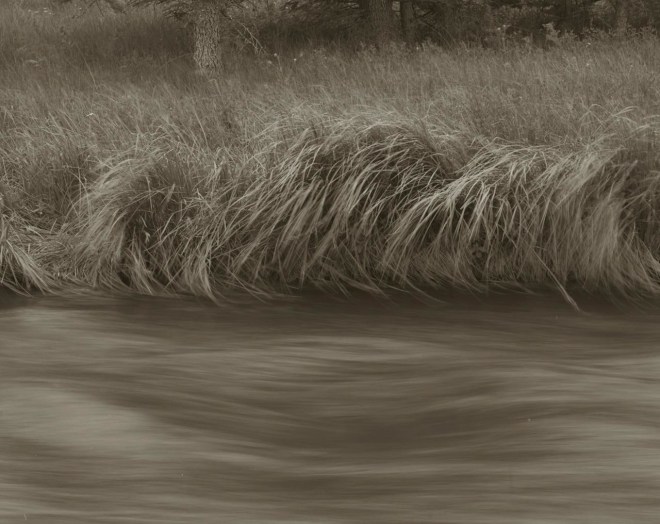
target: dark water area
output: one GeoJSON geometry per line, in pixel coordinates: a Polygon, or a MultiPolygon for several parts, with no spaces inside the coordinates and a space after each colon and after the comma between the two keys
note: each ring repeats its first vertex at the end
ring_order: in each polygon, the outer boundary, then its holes
{"type": "Polygon", "coordinates": [[[363,299],[332,302],[311,297],[282,303],[244,303],[218,306],[192,300],[87,296],[67,298],[0,298],[0,523],[273,523],[599,523],[658,523],[660,512],[660,304],[637,307],[582,301],[583,313],[576,312],[554,296],[508,296],[483,299],[459,298],[428,304],[407,300],[385,302],[363,299]]]}

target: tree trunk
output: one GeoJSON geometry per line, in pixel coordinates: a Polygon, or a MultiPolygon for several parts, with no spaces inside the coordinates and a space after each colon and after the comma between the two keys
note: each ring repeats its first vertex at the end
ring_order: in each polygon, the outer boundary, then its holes
{"type": "Polygon", "coordinates": [[[367,20],[373,42],[378,46],[382,46],[395,38],[396,34],[396,30],[394,16],[392,9],[392,0],[364,0],[363,4],[366,8],[367,20]]]}
{"type": "Polygon", "coordinates": [[[220,70],[222,67],[223,31],[226,20],[226,16],[223,8],[219,3],[211,1],[198,2],[194,4],[194,59],[195,63],[200,70],[208,72],[220,70]]]}
{"type": "Polygon", "coordinates": [[[404,40],[408,45],[413,44],[415,38],[414,25],[414,0],[400,0],[400,13],[401,27],[404,40]]]}
{"type": "Polygon", "coordinates": [[[652,23],[656,30],[660,32],[660,0],[646,0],[646,6],[651,16],[652,23]]]}
{"type": "Polygon", "coordinates": [[[614,27],[614,31],[616,35],[621,37],[625,35],[627,28],[628,23],[628,19],[627,4],[629,0],[616,0],[615,4],[614,27]]]}

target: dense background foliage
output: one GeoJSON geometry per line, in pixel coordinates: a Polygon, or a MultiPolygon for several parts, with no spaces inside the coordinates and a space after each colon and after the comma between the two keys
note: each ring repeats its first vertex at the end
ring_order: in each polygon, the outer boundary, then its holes
{"type": "MultiPolygon", "coordinates": [[[[537,44],[552,41],[559,36],[581,37],[596,31],[612,31],[621,34],[631,31],[660,30],[660,0],[102,0],[116,11],[124,11],[127,6],[160,5],[171,15],[184,19],[199,6],[212,4],[221,7],[229,33],[242,26],[244,37],[248,28],[251,37],[262,31],[267,44],[272,35],[286,33],[290,40],[314,41],[318,39],[352,41],[373,41],[402,38],[410,42],[430,41],[444,45],[467,42],[490,46],[501,45],[503,41],[532,39],[537,44]],[[392,19],[374,29],[384,34],[375,34],[364,25],[376,15],[392,19]]],[[[61,3],[76,0],[52,0],[61,3]]]]}

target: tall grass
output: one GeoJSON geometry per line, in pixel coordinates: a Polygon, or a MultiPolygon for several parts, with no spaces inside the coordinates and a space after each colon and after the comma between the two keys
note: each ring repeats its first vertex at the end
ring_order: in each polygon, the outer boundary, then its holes
{"type": "Polygon", "coordinates": [[[449,286],[483,291],[495,288],[553,286],[566,293],[574,286],[611,293],[652,294],[659,292],[660,126],[660,43],[651,35],[620,41],[571,42],[549,51],[531,48],[442,50],[428,45],[414,51],[394,46],[386,52],[313,49],[274,54],[241,52],[230,58],[224,75],[209,78],[193,72],[187,30],[147,9],[124,17],[68,6],[44,12],[37,0],[0,6],[0,159],[3,202],[0,268],[4,284],[16,289],[54,291],[65,285],[97,286],[149,293],[189,293],[215,297],[232,288],[267,296],[313,287],[346,294],[356,289],[379,293],[392,289],[422,290],[449,286]]]}

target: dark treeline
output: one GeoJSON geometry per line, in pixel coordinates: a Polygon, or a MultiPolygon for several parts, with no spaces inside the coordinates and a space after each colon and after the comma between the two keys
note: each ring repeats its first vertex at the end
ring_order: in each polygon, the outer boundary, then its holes
{"type": "Polygon", "coordinates": [[[289,44],[297,42],[305,44],[318,39],[383,46],[398,41],[413,45],[428,41],[445,46],[465,43],[490,47],[497,47],[511,43],[523,43],[545,47],[555,45],[562,37],[577,38],[596,33],[609,33],[621,37],[631,31],[660,30],[660,0],[106,0],[116,11],[119,5],[160,4],[171,14],[189,21],[194,29],[195,41],[195,59],[200,68],[211,69],[221,67],[224,55],[238,36],[258,47],[276,40],[289,44]]]}
{"type": "Polygon", "coordinates": [[[323,13],[331,10],[349,12],[369,22],[371,35],[377,42],[398,37],[408,41],[430,39],[439,43],[449,43],[457,41],[480,41],[486,43],[497,33],[503,31],[508,35],[530,36],[554,30],[560,33],[569,33],[578,36],[590,31],[611,31],[622,33],[630,29],[660,28],[660,1],[656,0],[399,0],[291,0],[286,4],[290,9],[311,12],[323,13]]]}

